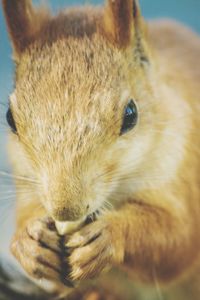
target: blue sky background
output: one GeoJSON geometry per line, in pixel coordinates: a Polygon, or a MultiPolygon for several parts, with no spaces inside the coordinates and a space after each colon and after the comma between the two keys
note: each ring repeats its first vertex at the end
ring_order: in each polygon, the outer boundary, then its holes
{"type": "MultiPolygon", "coordinates": [[[[141,7],[143,15],[147,18],[152,18],[169,17],[180,21],[188,25],[198,32],[200,32],[200,0],[140,0],[141,7]]],[[[14,72],[13,64],[11,59],[12,53],[5,26],[4,19],[2,13],[2,9],[0,9],[0,103],[7,103],[9,93],[11,92],[13,83],[13,70],[14,72]]],[[[12,234],[13,228],[13,217],[14,219],[13,210],[10,210],[8,215],[1,203],[0,208],[0,220],[1,232],[5,233],[0,235],[0,250],[7,253],[9,238],[12,234]],[[1,219],[4,219],[4,226],[2,227],[1,219]]],[[[0,171],[8,169],[5,146],[6,142],[5,125],[6,125],[5,118],[5,107],[0,104],[0,171]]],[[[68,5],[72,5],[88,3],[93,4],[100,4],[104,1],[98,0],[88,1],[82,0],[56,0],[47,1],[50,5],[54,11],[59,9],[68,5]]],[[[0,175],[0,199],[2,196],[1,192],[8,189],[3,182],[0,175]]],[[[34,3],[38,4],[40,0],[35,0],[34,3]]]]}

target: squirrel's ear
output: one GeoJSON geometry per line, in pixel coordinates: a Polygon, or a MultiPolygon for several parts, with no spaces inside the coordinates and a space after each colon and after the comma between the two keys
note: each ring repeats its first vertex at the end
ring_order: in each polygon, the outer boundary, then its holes
{"type": "Polygon", "coordinates": [[[14,49],[15,53],[18,54],[24,50],[31,42],[33,42],[37,34],[41,27],[41,23],[43,22],[44,18],[44,14],[42,11],[42,15],[36,11],[32,5],[32,0],[2,0],[3,8],[7,24],[8,29],[14,49]]]}
{"type": "Polygon", "coordinates": [[[129,45],[134,37],[135,33],[139,31],[141,26],[142,20],[140,13],[139,6],[137,0],[107,0],[106,7],[105,6],[103,25],[104,32],[110,41],[114,43],[120,47],[125,47],[129,45]]]}

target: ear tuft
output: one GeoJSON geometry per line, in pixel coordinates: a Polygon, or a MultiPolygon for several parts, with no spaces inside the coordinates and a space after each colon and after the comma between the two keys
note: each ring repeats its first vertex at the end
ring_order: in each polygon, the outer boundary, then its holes
{"type": "Polygon", "coordinates": [[[104,15],[103,26],[104,32],[108,39],[116,45],[123,48],[129,45],[137,29],[137,24],[139,24],[140,14],[139,6],[138,5],[137,0],[108,0],[105,9],[104,15]]]}
{"type": "Polygon", "coordinates": [[[34,41],[36,35],[39,30],[44,19],[44,14],[41,15],[37,13],[32,5],[32,0],[2,0],[3,7],[4,13],[7,23],[8,30],[10,35],[13,46],[15,53],[19,54],[21,52],[26,49],[29,44],[34,41]]]}

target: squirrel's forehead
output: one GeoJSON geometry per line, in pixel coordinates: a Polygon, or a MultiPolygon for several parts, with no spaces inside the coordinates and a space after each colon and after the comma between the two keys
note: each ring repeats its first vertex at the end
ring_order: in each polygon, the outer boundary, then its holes
{"type": "Polygon", "coordinates": [[[67,110],[72,110],[73,107],[76,108],[76,112],[87,109],[87,113],[91,110],[94,111],[95,106],[96,108],[95,112],[104,113],[105,109],[108,112],[117,108],[123,107],[129,98],[133,96],[130,87],[126,86],[118,87],[114,88],[107,88],[101,87],[97,88],[92,92],[79,89],[78,91],[71,93],[71,87],[66,85],[64,88],[63,92],[52,94],[50,90],[49,93],[33,94],[33,98],[30,100],[30,95],[18,93],[18,92],[15,88],[14,92],[10,96],[10,103],[12,107],[18,108],[22,108],[27,106],[28,103],[30,110],[32,106],[36,109],[42,110],[46,108],[50,111],[53,109],[59,110],[59,108],[64,112],[67,110]]]}
{"type": "Polygon", "coordinates": [[[53,71],[58,71],[62,73],[66,70],[66,72],[70,72],[74,74],[82,72],[86,76],[89,71],[92,71],[94,74],[108,71],[110,75],[114,74],[115,70],[117,70],[123,65],[122,60],[124,63],[124,53],[112,47],[108,47],[104,40],[100,42],[93,39],[88,40],[87,38],[83,38],[80,42],[75,39],[71,39],[61,40],[57,41],[50,46],[49,45],[41,47],[36,45],[36,46],[29,49],[25,56],[23,69],[26,63],[30,70],[36,71],[34,69],[38,72],[53,71]],[[109,70],[112,66],[112,72],[109,70]]]}

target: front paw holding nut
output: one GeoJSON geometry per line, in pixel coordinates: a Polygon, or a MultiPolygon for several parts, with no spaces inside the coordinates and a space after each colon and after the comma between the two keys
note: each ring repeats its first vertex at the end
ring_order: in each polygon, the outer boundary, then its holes
{"type": "Polygon", "coordinates": [[[100,275],[103,271],[108,269],[114,265],[122,262],[124,254],[124,238],[120,224],[117,219],[107,216],[103,216],[97,220],[81,228],[73,234],[62,237],[58,234],[53,220],[49,218],[39,219],[32,221],[22,230],[16,234],[12,242],[11,248],[12,252],[25,270],[31,277],[39,282],[49,282],[54,284],[49,292],[56,295],[65,295],[71,292],[72,282],[77,282],[86,279],[91,279],[100,275]]]}
{"type": "Polygon", "coordinates": [[[11,250],[14,255],[31,278],[35,279],[42,288],[42,283],[48,283],[48,289],[51,289],[47,292],[60,293],[63,289],[67,288],[63,285],[70,283],[65,280],[63,283],[63,269],[67,269],[63,263],[63,254],[61,244],[61,238],[58,234],[55,227],[54,222],[49,218],[44,218],[42,219],[37,219],[29,222],[25,228],[18,232],[14,237],[12,241],[11,250]]]}
{"type": "Polygon", "coordinates": [[[121,237],[121,232],[115,221],[108,217],[104,216],[99,218],[98,220],[84,227],[70,237],[66,237],[66,242],[65,244],[68,255],[67,262],[71,269],[70,276],[71,280],[76,282],[85,279],[90,279],[98,276],[104,271],[109,269],[113,265],[120,263],[123,259],[124,251],[123,242],[124,238],[121,237]]]}

